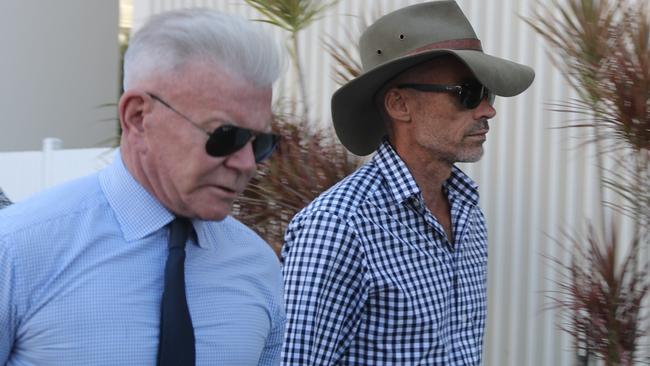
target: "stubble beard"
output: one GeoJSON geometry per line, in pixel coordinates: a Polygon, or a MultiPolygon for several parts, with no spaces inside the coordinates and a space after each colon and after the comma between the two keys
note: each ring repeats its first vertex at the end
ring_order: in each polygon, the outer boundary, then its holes
{"type": "Polygon", "coordinates": [[[474,163],[480,161],[484,153],[484,149],[482,144],[476,148],[468,149],[460,153],[456,158],[456,162],[463,163],[474,163]]]}
{"type": "MultiPolygon", "coordinates": [[[[486,141],[479,141],[477,146],[467,146],[458,154],[457,158],[457,162],[466,163],[471,163],[478,162],[482,157],[484,153],[484,149],[483,145],[486,141]]],[[[468,135],[478,131],[489,130],[489,124],[486,119],[482,119],[468,131],[468,135]]]]}
{"type": "Polygon", "coordinates": [[[416,136],[416,141],[418,145],[428,150],[432,157],[438,160],[445,161],[450,165],[457,163],[471,163],[478,162],[484,154],[484,141],[463,141],[455,146],[446,144],[434,135],[426,135],[422,134],[416,136]]]}

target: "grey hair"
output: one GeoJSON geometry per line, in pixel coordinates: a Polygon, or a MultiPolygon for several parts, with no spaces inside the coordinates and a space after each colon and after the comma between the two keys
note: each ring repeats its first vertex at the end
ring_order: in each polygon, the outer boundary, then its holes
{"type": "Polygon", "coordinates": [[[271,86],[278,78],[285,65],[284,55],[280,51],[277,42],[265,31],[251,22],[240,17],[206,9],[187,9],[162,13],[154,16],[139,30],[131,37],[124,61],[124,91],[128,89],[133,82],[149,78],[160,72],[170,71],[190,61],[213,62],[223,67],[230,72],[259,87],[271,86]]]}

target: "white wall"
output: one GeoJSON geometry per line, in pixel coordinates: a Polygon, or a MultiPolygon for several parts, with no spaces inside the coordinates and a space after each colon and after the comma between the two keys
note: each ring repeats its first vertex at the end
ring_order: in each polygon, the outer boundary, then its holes
{"type": "Polygon", "coordinates": [[[115,154],[115,148],[58,149],[57,141],[44,141],[42,150],[11,152],[0,152],[0,180],[0,187],[12,202],[19,202],[40,191],[53,186],[97,171],[111,162],[115,154]]]}
{"type": "Polygon", "coordinates": [[[2,49],[0,66],[0,151],[32,150],[39,149],[43,138],[51,136],[63,139],[68,148],[110,146],[109,139],[117,134],[117,124],[113,121],[101,121],[116,114],[109,108],[99,108],[100,104],[116,102],[118,95],[118,1],[63,0],[53,1],[31,0],[0,0],[0,42],[2,49]]]}

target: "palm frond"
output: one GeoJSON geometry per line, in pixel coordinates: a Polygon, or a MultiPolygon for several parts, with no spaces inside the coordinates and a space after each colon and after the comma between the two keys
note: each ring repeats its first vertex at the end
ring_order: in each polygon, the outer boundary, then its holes
{"type": "Polygon", "coordinates": [[[341,0],[334,0],[326,2],[318,0],[245,0],[245,2],[256,10],[267,19],[261,20],[274,25],[293,33],[296,33],[306,28],[314,22],[322,17],[325,11],[338,3],[341,0]]]}
{"type": "Polygon", "coordinates": [[[325,49],[335,61],[334,72],[334,80],[338,85],[343,85],[357,77],[361,74],[362,67],[360,62],[354,51],[347,48],[339,41],[336,40],[331,37],[326,37],[321,40],[325,49]]]}

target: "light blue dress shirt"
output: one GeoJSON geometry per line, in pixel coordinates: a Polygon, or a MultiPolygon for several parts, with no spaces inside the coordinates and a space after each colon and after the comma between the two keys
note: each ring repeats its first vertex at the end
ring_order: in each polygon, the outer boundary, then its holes
{"type": "MultiPolygon", "coordinates": [[[[113,164],[96,174],[67,183],[0,211],[0,365],[14,366],[79,365],[156,365],[161,299],[167,254],[168,224],[174,217],[130,175],[118,154],[113,164]]],[[[221,222],[193,221],[199,243],[190,237],[186,250],[186,291],[196,339],[197,365],[277,365],[279,361],[285,322],[282,295],[282,281],[279,262],[267,244],[247,227],[229,216],[221,222]]]]}

